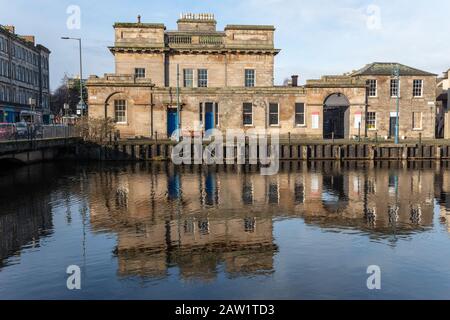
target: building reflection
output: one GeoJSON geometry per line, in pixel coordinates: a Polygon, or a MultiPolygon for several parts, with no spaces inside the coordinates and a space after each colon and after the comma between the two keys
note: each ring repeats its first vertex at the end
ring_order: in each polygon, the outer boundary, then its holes
{"type": "Polygon", "coordinates": [[[34,248],[39,247],[41,239],[50,235],[53,231],[53,222],[49,188],[51,183],[49,177],[56,173],[44,165],[36,165],[34,166],[26,167],[4,173],[0,176],[0,202],[1,206],[0,215],[0,269],[4,267],[7,263],[6,259],[16,255],[20,256],[20,250],[27,247],[34,248]]]}
{"type": "MultiPolygon", "coordinates": [[[[154,278],[167,277],[171,267],[175,268],[183,279],[200,279],[207,281],[215,279],[219,269],[223,268],[229,277],[258,274],[269,275],[274,271],[274,256],[278,250],[273,234],[273,218],[301,218],[308,224],[319,226],[325,230],[355,229],[375,237],[388,237],[392,235],[406,235],[431,228],[433,221],[436,172],[432,169],[411,170],[401,165],[348,168],[337,163],[322,163],[308,165],[304,163],[284,163],[280,173],[275,176],[260,176],[258,168],[252,166],[240,167],[210,167],[194,166],[178,167],[162,164],[143,164],[121,172],[106,171],[93,175],[90,181],[90,213],[92,228],[97,232],[107,231],[116,233],[118,237],[116,253],[119,263],[119,275],[124,276],[138,276],[154,278]]],[[[449,171],[442,170],[442,185],[449,186],[449,171]]],[[[449,190],[442,190],[439,196],[445,195],[448,213],[449,190]]]]}

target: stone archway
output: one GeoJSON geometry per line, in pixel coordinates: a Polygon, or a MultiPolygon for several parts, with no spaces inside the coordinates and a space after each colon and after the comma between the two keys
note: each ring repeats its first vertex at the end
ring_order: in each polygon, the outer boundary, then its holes
{"type": "Polygon", "coordinates": [[[323,139],[332,139],[333,137],[336,139],[345,139],[349,138],[350,124],[349,114],[350,110],[350,105],[349,101],[346,96],[341,93],[335,93],[330,95],[325,99],[323,107],[323,139]]]}

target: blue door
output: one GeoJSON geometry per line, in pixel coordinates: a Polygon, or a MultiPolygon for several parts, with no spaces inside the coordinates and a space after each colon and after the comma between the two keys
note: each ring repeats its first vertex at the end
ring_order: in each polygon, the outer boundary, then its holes
{"type": "Polygon", "coordinates": [[[169,139],[177,128],[178,122],[178,118],[177,109],[173,108],[169,108],[167,112],[167,131],[168,137],[169,139]]]}
{"type": "Polygon", "coordinates": [[[207,131],[214,128],[214,113],[212,112],[206,112],[205,115],[205,130],[207,131]]]}

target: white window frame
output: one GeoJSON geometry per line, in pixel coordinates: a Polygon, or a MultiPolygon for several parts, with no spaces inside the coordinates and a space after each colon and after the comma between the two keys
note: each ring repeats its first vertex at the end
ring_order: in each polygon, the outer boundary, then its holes
{"type": "Polygon", "coordinates": [[[413,97],[416,98],[421,98],[423,97],[423,93],[424,83],[423,79],[414,79],[413,82],[413,97]],[[414,94],[416,93],[416,87],[415,85],[416,81],[420,81],[421,83],[420,92],[421,94],[419,95],[414,94]]]}
{"type": "Polygon", "coordinates": [[[135,67],[135,78],[144,79],[146,78],[146,69],[141,67],[137,67],[136,69],[135,67]],[[143,69],[143,75],[139,72],[137,71],[142,71],[143,69]]]}
{"type": "Polygon", "coordinates": [[[366,124],[369,131],[376,131],[377,129],[377,112],[372,111],[368,111],[367,114],[366,124]],[[369,113],[373,113],[375,115],[374,120],[374,127],[372,128],[369,127],[369,113]]]}
{"type": "Polygon", "coordinates": [[[296,102],[294,105],[294,126],[297,127],[306,127],[306,104],[303,102],[296,102]],[[296,108],[297,104],[303,104],[303,123],[300,123],[302,124],[296,122],[296,118],[297,114],[302,114],[297,112],[296,108]]]}
{"type": "Polygon", "coordinates": [[[256,71],[255,69],[247,68],[244,71],[244,86],[247,88],[252,88],[256,86],[256,71]],[[253,71],[253,84],[252,86],[248,86],[247,83],[247,71],[253,71]]]}
{"type": "Polygon", "coordinates": [[[390,84],[390,92],[391,98],[396,98],[401,96],[401,83],[400,79],[391,79],[390,84]],[[397,88],[397,95],[392,95],[392,81],[395,81],[396,80],[398,81],[397,88]]]}
{"type": "Polygon", "coordinates": [[[419,131],[423,130],[423,113],[420,111],[417,112],[413,111],[412,114],[412,127],[413,131],[419,131]],[[420,114],[420,127],[416,127],[416,125],[414,115],[416,114],[420,114]]]}
{"type": "Polygon", "coordinates": [[[115,100],[114,101],[114,120],[115,120],[117,124],[127,124],[128,117],[127,116],[128,105],[127,100],[123,99],[117,99],[115,100]],[[116,102],[118,101],[124,101],[124,106],[125,110],[124,111],[124,115],[125,121],[117,121],[117,115],[116,102]]]}
{"type": "Polygon", "coordinates": [[[193,88],[194,86],[194,69],[190,68],[187,68],[183,69],[183,87],[188,88],[193,88]],[[191,79],[190,78],[191,84],[190,86],[185,85],[187,84],[187,76],[186,78],[187,71],[190,71],[191,79]]]}
{"type": "Polygon", "coordinates": [[[243,103],[243,113],[242,111],[243,119],[243,123],[244,127],[252,127],[254,124],[253,118],[254,116],[253,107],[253,103],[243,103]],[[249,115],[250,114],[251,116],[251,122],[250,124],[246,124],[245,121],[245,115],[249,115]],[[251,112],[249,113],[247,112],[246,114],[244,107],[245,104],[251,105],[251,112]]]}
{"type": "Polygon", "coordinates": [[[280,107],[279,103],[269,103],[268,110],[268,125],[271,127],[279,127],[280,125],[280,107]],[[277,124],[271,124],[270,121],[270,114],[271,116],[270,107],[272,105],[277,105],[277,124]]]}
{"type": "Polygon", "coordinates": [[[378,97],[378,83],[377,79],[367,79],[368,89],[368,95],[370,98],[374,98],[378,97]],[[375,95],[372,95],[371,92],[371,84],[372,80],[375,84],[375,95]]]}
{"type": "Polygon", "coordinates": [[[197,69],[197,87],[202,88],[208,87],[209,85],[209,74],[208,69],[197,69]],[[200,78],[200,71],[206,71],[206,86],[200,86],[200,81],[203,81],[200,78]]]}

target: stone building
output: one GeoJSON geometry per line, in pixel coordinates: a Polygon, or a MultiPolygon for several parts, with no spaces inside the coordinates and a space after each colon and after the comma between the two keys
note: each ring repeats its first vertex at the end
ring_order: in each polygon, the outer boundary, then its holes
{"type": "Polygon", "coordinates": [[[319,139],[332,137],[350,139],[359,135],[366,136],[392,137],[392,117],[395,107],[390,80],[395,66],[400,67],[400,136],[407,138],[417,138],[420,132],[425,139],[434,137],[434,112],[436,76],[432,74],[397,64],[387,64],[375,63],[353,73],[339,76],[325,76],[318,80],[308,80],[304,86],[298,86],[298,76],[293,76],[289,86],[274,86],[274,58],[281,51],[274,46],[274,27],[258,25],[227,25],[223,31],[217,31],[215,18],[209,14],[184,14],[178,21],[177,31],[167,31],[163,24],[142,23],[139,16],[137,23],[118,23],[114,24],[115,44],[109,49],[115,57],[115,73],[103,77],[91,76],[87,83],[89,95],[89,116],[93,118],[111,117],[115,119],[122,138],[139,137],[170,136],[179,124],[184,131],[237,128],[246,130],[253,128],[279,129],[281,134],[290,133],[294,137],[319,139]],[[179,99],[180,113],[176,112],[179,99]]]}
{"type": "Polygon", "coordinates": [[[14,26],[0,26],[0,122],[17,122],[21,120],[21,113],[28,113],[32,112],[47,122],[50,114],[49,103],[50,90],[49,87],[49,59],[50,51],[45,47],[35,43],[35,36],[21,36],[16,34],[14,26]]]}
{"type": "Polygon", "coordinates": [[[437,121],[436,130],[436,137],[441,138],[450,139],[450,110],[449,105],[448,98],[450,94],[450,79],[449,81],[450,70],[444,72],[442,77],[438,79],[437,89],[436,94],[437,98],[437,102],[436,123],[437,121]]]}

